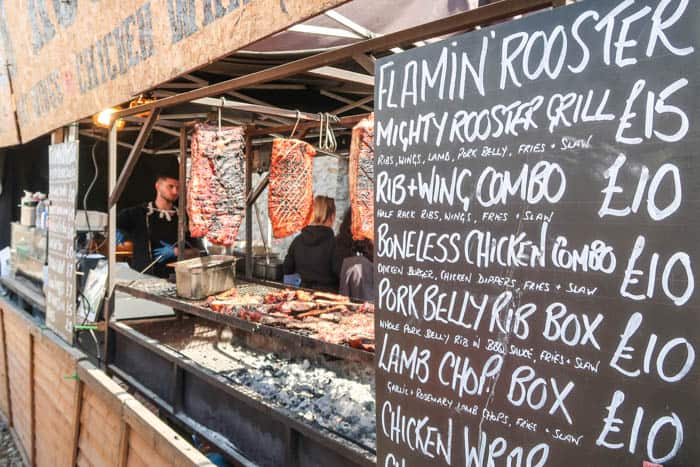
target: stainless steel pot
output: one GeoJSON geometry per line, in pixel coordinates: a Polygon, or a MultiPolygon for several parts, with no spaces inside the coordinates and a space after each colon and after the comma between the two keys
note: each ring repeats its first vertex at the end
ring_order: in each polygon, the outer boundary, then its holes
{"type": "Polygon", "coordinates": [[[283,278],[283,263],[278,260],[270,260],[270,263],[265,265],[265,278],[270,281],[281,282],[283,278]]]}
{"type": "Polygon", "coordinates": [[[266,279],[266,258],[259,258],[254,260],[253,274],[255,278],[266,279]]]}

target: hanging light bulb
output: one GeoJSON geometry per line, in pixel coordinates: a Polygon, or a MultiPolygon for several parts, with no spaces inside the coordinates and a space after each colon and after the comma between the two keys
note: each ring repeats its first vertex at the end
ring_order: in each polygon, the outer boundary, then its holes
{"type": "MultiPolygon", "coordinates": [[[[129,103],[129,108],[131,108],[146,104],[153,102],[157,100],[151,93],[146,93],[140,95],[129,103]]],[[[138,117],[145,118],[149,115],[149,111],[135,115],[138,117]]]]}
{"type": "MultiPolygon", "coordinates": [[[[112,115],[122,109],[117,107],[113,107],[105,109],[97,114],[94,115],[92,120],[93,120],[94,125],[103,128],[109,128],[112,119],[112,115]]],[[[120,130],[124,128],[126,123],[123,119],[118,119],[115,124],[116,128],[120,130]]]]}

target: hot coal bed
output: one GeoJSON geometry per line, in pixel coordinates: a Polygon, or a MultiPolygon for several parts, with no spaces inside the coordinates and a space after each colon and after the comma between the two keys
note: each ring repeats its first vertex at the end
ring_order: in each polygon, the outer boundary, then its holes
{"type": "MultiPolygon", "coordinates": [[[[327,465],[352,466],[376,464],[374,357],[372,353],[340,345],[326,343],[310,338],[301,331],[286,331],[211,312],[199,303],[177,298],[173,286],[163,281],[148,281],[118,285],[119,292],[165,304],[185,313],[180,317],[115,322],[110,325],[110,353],[108,357],[110,370],[157,405],[171,420],[197,433],[224,451],[241,465],[327,465]]],[[[246,293],[263,294],[277,289],[267,285],[241,282],[236,286],[246,293]]]]}

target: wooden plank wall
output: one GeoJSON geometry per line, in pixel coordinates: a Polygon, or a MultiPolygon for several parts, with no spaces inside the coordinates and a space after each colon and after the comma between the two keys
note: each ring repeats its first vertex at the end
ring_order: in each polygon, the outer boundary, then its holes
{"type": "Polygon", "coordinates": [[[81,356],[77,353],[71,354],[62,350],[55,341],[46,336],[40,334],[34,337],[34,385],[36,466],[57,466],[70,465],[72,455],[74,396],[78,382],[72,377],[75,373],[75,363],[81,356]]]}
{"type": "Polygon", "coordinates": [[[82,353],[67,345],[48,329],[40,328],[29,316],[6,301],[0,299],[0,412],[8,423],[28,467],[51,467],[76,466],[84,467],[187,466],[214,466],[205,457],[98,368],[87,361],[82,353]]]}
{"type": "Polygon", "coordinates": [[[10,412],[9,389],[9,378],[7,369],[5,328],[2,322],[3,320],[3,316],[0,312],[0,412],[6,415],[7,420],[11,422],[12,415],[10,412]]]}
{"type": "Polygon", "coordinates": [[[6,312],[3,306],[3,321],[7,352],[5,356],[7,360],[9,386],[10,390],[10,408],[12,415],[12,427],[20,443],[19,448],[26,462],[33,463],[32,453],[34,448],[33,424],[33,408],[31,391],[33,386],[31,373],[32,352],[31,323],[19,313],[6,312]]]}

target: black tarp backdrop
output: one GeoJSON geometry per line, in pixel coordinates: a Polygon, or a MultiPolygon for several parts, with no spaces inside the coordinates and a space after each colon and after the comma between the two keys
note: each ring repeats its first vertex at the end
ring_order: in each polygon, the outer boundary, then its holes
{"type": "MultiPolygon", "coordinates": [[[[2,183],[3,189],[0,195],[0,249],[10,245],[11,237],[10,223],[19,219],[19,204],[24,190],[48,192],[48,147],[50,143],[49,137],[43,137],[24,145],[6,148],[0,161],[4,164],[2,183]]],[[[85,194],[96,172],[93,160],[93,145],[98,177],[86,200],[87,209],[107,212],[107,180],[108,174],[107,143],[89,138],[85,137],[80,142],[78,209],[83,209],[85,194]]],[[[176,155],[161,155],[157,156],[142,154],[118,205],[120,209],[155,199],[154,181],[157,173],[167,173],[177,177],[178,164],[176,155]]],[[[128,150],[120,148],[118,152],[118,167],[120,171],[128,156],[128,150]]]]}
{"type": "Polygon", "coordinates": [[[11,235],[10,223],[19,219],[19,204],[24,190],[35,192],[40,191],[46,193],[48,189],[48,151],[49,137],[43,137],[24,145],[9,147],[4,150],[4,156],[1,161],[4,165],[2,177],[2,193],[0,197],[0,249],[10,245],[11,235]]]}
{"type": "MultiPolygon", "coordinates": [[[[151,155],[143,153],[140,158],[129,180],[117,207],[121,209],[155,199],[155,177],[162,173],[178,178],[178,155],[151,155]]],[[[95,170],[92,156],[94,146],[94,153],[98,168],[98,177],[94,187],[89,194],[87,201],[87,209],[107,212],[107,204],[108,160],[107,155],[108,147],[106,142],[85,138],[81,142],[80,167],[80,190],[78,204],[79,209],[83,209],[83,200],[85,193],[95,174],[95,170]]],[[[121,171],[128,157],[128,148],[118,148],[118,170],[121,171]]]]}
{"type": "Polygon", "coordinates": [[[700,114],[698,8],[693,1],[610,2],[589,0],[461,36],[377,61],[375,107],[376,180],[377,420],[379,465],[393,466],[535,466],[641,466],[644,459],[670,466],[700,465],[700,385],[696,358],[700,315],[693,271],[697,274],[700,196],[697,119],[700,114]]]}

